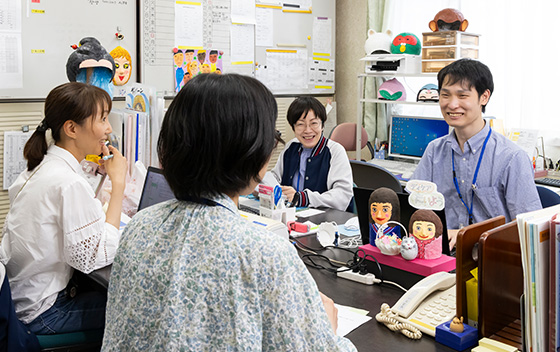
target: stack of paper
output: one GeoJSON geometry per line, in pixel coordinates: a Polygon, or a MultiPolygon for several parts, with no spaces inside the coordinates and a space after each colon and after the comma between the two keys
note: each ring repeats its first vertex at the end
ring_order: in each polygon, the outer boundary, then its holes
{"type": "Polygon", "coordinates": [[[525,317],[524,330],[527,350],[540,351],[556,351],[559,346],[556,334],[557,328],[556,316],[558,316],[558,275],[559,271],[551,267],[557,268],[558,256],[558,241],[560,229],[560,224],[555,220],[560,211],[560,205],[551,207],[528,213],[518,215],[517,220],[520,239],[524,277],[524,286],[525,302],[524,313],[525,317]],[[552,344],[551,329],[554,329],[554,344],[552,344]],[[548,315],[550,311],[555,311],[554,315],[548,315]]]}

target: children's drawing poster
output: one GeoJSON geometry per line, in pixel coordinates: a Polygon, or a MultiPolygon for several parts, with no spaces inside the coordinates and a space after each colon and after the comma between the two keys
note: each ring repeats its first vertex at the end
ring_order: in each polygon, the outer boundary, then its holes
{"type": "Polygon", "coordinates": [[[223,51],[213,49],[209,50],[201,49],[182,49],[174,48],[173,51],[175,92],[177,92],[193,77],[202,73],[214,73],[221,74],[223,71],[222,61],[223,63],[223,51]]]}

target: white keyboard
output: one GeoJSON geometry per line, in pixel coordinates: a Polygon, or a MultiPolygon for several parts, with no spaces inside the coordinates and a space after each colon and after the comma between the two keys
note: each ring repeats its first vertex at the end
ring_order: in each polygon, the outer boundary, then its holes
{"type": "Polygon", "coordinates": [[[383,167],[394,174],[401,174],[403,179],[408,179],[411,177],[417,166],[417,164],[413,162],[397,161],[393,160],[381,159],[373,159],[367,162],[383,167]]]}

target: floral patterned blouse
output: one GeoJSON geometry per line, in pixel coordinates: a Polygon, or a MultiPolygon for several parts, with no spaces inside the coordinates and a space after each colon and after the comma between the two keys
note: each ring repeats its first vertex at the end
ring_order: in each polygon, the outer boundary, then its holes
{"type": "Polygon", "coordinates": [[[147,208],[137,214],[127,226],[122,236],[112,270],[109,287],[103,351],[356,351],[350,340],[334,335],[314,281],[289,241],[264,230],[240,216],[234,203],[229,197],[209,197],[207,204],[173,200],[147,208]]]}

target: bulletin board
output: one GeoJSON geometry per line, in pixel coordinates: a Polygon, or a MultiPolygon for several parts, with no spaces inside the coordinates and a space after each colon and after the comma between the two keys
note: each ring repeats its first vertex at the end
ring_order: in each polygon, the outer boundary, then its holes
{"type": "MultiPolygon", "coordinates": [[[[336,7],[335,0],[294,0],[290,1],[256,0],[257,25],[252,26],[255,28],[254,57],[241,64],[231,62],[232,25],[232,4],[247,2],[240,0],[201,0],[187,2],[200,4],[202,11],[203,48],[207,53],[211,50],[217,50],[223,53],[222,57],[223,73],[238,73],[256,77],[268,86],[276,96],[285,96],[307,94],[333,94],[335,90],[334,74],[335,62],[335,17],[336,7]],[[266,45],[261,45],[258,18],[262,18],[263,14],[272,20],[266,45]]],[[[154,86],[167,97],[175,95],[176,81],[174,72],[173,51],[178,45],[176,41],[176,5],[185,1],[163,0],[141,0],[140,23],[140,82],[154,86]]]]}
{"type": "Polygon", "coordinates": [[[130,81],[136,81],[137,75],[134,66],[137,61],[137,10],[141,0],[73,0],[69,1],[51,0],[2,0],[0,9],[0,34],[0,77],[3,77],[0,88],[0,100],[15,100],[24,99],[39,100],[44,99],[50,90],[60,84],[68,82],[66,71],[66,62],[73,51],[72,44],[77,45],[83,37],[96,37],[108,52],[120,45],[130,53],[132,61],[132,73],[130,81]],[[8,87],[6,76],[12,78],[17,76],[19,71],[21,77],[13,80],[16,84],[8,87]],[[117,32],[123,35],[123,40],[116,37],[117,32]]]}

